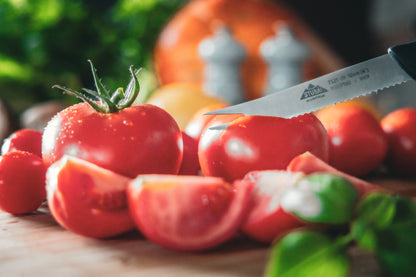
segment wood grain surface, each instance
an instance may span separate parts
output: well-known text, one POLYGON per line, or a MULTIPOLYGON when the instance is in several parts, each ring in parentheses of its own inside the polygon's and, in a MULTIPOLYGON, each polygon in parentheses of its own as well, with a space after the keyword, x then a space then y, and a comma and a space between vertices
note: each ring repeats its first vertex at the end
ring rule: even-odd
MULTIPOLYGON (((42 206, 36 213, 22 216, 15 216, 0 212, 0 276, 60 276, 166 276, 248 276, 261 276, 267 260, 268 246, 257 243, 240 235, 220 247, 204 253, 186 253, 176 252, 164 249, 146 240, 136 231, 116 238, 103 240, 92 239, 79 236, 64 229, 57 224, 49 212, 46 206, 42 206)), ((386 276, 380 268, 372 255, 354 248, 350 250, 352 265, 350 277, 364 277, 386 276)), ((404 192, 414 193, 415 183, 398 183, 393 180, 377 182, 404 192)))

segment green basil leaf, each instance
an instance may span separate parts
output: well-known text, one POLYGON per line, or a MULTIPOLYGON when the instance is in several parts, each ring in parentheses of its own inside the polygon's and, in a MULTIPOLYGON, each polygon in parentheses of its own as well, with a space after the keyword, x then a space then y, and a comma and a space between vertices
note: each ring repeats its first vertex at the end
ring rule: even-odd
POLYGON ((315 232, 302 230, 304 231, 294 231, 285 236, 272 247, 267 265, 265 270, 264 277, 296 277, 300 276, 317 277, 342 277, 347 276, 349 269, 349 262, 343 245, 337 244, 328 237, 323 234, 315 232))
POLYGON ((377 256, 382 265, 394 276, 416 276, 416 205, 411 200, 399 197, 396 197, 396 212, 390 225, 380 230, 378 230, 376 234, 377 238, 377 256))
POLYGON ((356 221, 352 223, 351 231, 352 235, 356 240, 360 248, 370 251, 375 251, 377 244, 377 238, 372 228, 369 228, 364 222, 360 221, 356 221))
POLYGON ((358 208, 357 216, 356 220, 362 222, 362 224, 366 225, 370 228, 375 229, 379 229, 390 225, 396 213, 396 205, 397 199, 393 196, 389 194, 385 193, 378 192, 374 192, 365 197, 360 204, 358 208))
POLYGON ((312 222, 336 224, 345 223, 349 222, 352 218, 358 198, 358 192, 352 184, 344 178, 330 174, 324 173, 316 173, 303 178, 294 186, 284 193, 281 199, 281 205, 286 211, 294 214, 304 220, 312 222))

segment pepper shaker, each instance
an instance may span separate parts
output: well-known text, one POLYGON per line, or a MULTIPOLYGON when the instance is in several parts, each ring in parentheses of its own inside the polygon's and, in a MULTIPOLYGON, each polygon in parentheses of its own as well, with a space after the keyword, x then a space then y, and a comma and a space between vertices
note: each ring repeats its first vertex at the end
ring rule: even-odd
POLYGON ((201 58, 204 60, 205 64, 203 88, 207 94, 218 97, 224 100, 229 104, 233 105, 245 101, 244 89, 242 85, 240 67, 246 56, 246 52, 243 46, 233 38, 231 32, 225 25, 217 29, 213 36, 205 39, 201 41, 198 47, 198 51, 201 58))
POLYGON ((304 81, 303 70, 303 65, 309 54, 309 49, 306 45, 306 43, 296 38, 289 26, 285 25, 278 25, 281 26, 276 33, 276 35, 264 41, 260 46, 260 53, 262 57, 268 64, 268 73, 267 82, 265 86, 264 94, 266 95, 300 83, 304 81))

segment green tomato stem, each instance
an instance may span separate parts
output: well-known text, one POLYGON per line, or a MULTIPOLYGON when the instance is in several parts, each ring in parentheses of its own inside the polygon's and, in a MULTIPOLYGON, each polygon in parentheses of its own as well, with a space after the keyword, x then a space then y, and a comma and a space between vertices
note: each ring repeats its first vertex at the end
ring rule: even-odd
POLYGON ((93 75, 96 91, 84 88, 80 91, 76 91, 69 88, 63 87, 55 84, 53 87, 61 90, 65 93, 76 97, 87 103, 95 110, 102 113, 114 113, 129 107, 132 105, 139 94, 140 88, 137 76, 141 69, 135 71, 131 65, 129 69, 132 77, 127 87, 125 93, 122 88, 118 88, 113 94, 110 94, 97 75, 96 70, 92 62, 88 60, 91 66, 91 70, 93 75))

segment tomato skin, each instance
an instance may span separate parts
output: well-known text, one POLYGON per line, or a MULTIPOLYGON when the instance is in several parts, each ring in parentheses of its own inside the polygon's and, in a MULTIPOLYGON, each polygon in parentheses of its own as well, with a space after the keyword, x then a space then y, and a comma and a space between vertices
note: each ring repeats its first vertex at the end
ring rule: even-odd
POLYGON ((47 176, 46 183, 48 205, 53 216, 58 223, 66 229, 77 234, 88 237, 97 238, 106 238, 118 235, 134 229, 134 224, 130 216, 126 200, 126 189, 128 182, 132 179, 79 159, 75 157, 65 156, 49 167, 46 176, 47 176))
POLYGON ((42 203, 46 199, 45 180, 45 174, 46 170, 41 158, 32 153, 16 150, 15 151, 9 152, 3 155, 0 160, 0 209, 5 212, 12 214, 23 214, 35 211, 42 203))
POLYGON ((118 112, 109 114, 96 112, 86 103, 80 103, 72 106, 60 112, 50 121, 45 129, 42 140, 42 154, 44 162, 48 166, 60 159, 64 154, 74 156, 129 177, 134 177, 142 173, 163 173, 176 174, 179 169, 183 153, 181 131, 173 118, 165 111, 155 106, 148 104, 129 107, 118 112))
POLYGON ((1 150, 3 156, 6 153, 11 151, 18 150, 29 152, 34 154, 42 158, 41 150, 42 142, 42 132, 37 130, 29 129, 20 129, 13 133, 7 138, 3 142, 1 150))
POLYGON ((277 169, 284 169, 294 157, 307 151, 311 152, 325 160, 328 160, 328 144, 326 132, 319 120, 313 114, 306 114, 290 119, 286 119, 277 117, 259 116, 243 116, 236 119, 223 131, 219 131, 206 133, 201 137, 199 152, 199 156, 202 173, 207 176, 217 176, 222 177, 230 182, 241 178, 250 171, 258 170, 277 169))
POLYGON ((381 121, 381 125, 388 138, 389 150, 385 161, 390 170, 395 174, 407 176, 416 176, 416 108, 401 108, 386 115, 381 121))
POLYGON ((317 116, 321 121, 327 131, 330 148, 330 154, 329 164, 341 171, 356 176, 365 176, 377 168, 381 165, 386 155, 388 146, 387 139, 381 127, 379 122, 369 110, 362 106, 352 103, 346 103, 341 105, 335 105, 322 110, 317 113, 317 116))
POLYGON ((127 189, 127 195, 130 211, 139 230, 151 241, 165 248, 180 251, 200 251, 210 249, 218 246, 234 236, 240 227, 248 208, 252 187, 247 185, 233 186, 220 178, 197 176, 150 175, 140 175, 130 183, 127 189))
POLYGON ((184 132, 182 132, 183 146, 183 158, 181 164, 181 166, 178 173, 180 175, 198 175, 200 170, 200 167, 198 157, 198 140, 188 135, 184 132))
POLYGON ((210 105, 202 108, 197 111, 190 120, 187 125, 185 129, 186 134, 187 134, 192 137, 197 139, 199 141, 200 137, 204 131, 208 126, 210 121, 214 119, 225 115, 207 115, 206 113, 223 108, 227 107, 229 105, 217 104, 213 104, 215 105, 210 105))

